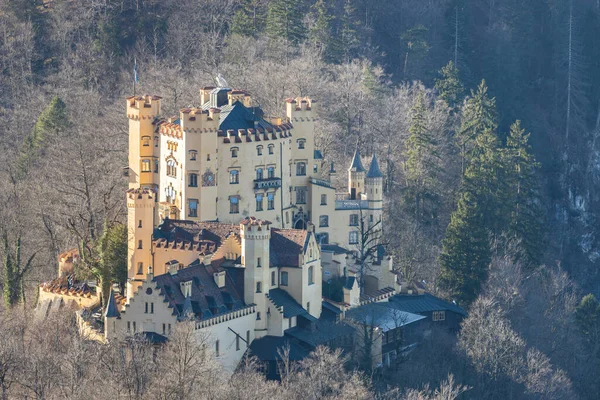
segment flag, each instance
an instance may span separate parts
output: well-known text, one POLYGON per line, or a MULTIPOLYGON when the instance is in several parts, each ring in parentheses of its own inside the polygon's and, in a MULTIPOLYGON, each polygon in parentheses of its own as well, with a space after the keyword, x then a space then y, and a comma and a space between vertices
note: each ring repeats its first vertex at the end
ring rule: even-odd
POLYGON ((134 76, 134 82, 137 83, 139 82, 138 69, 137 65, 137 61, 138 60, 134 59, 134 66, 133 70, 134 76))

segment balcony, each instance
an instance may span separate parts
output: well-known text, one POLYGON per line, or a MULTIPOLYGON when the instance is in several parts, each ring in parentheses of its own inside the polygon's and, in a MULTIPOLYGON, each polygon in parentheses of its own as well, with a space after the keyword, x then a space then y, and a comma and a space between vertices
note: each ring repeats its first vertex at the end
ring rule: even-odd
POLYGON ((260 179, 254 180, 254 188, 257 189, 279 188, 281 187, 281 178, 268 178, 264 179, 260 179))
POLYGON ((329 188, 333 188, 330 181, 325 180, 312 177, 311 176, 310 181, 311 183, 316 185, 329 188))

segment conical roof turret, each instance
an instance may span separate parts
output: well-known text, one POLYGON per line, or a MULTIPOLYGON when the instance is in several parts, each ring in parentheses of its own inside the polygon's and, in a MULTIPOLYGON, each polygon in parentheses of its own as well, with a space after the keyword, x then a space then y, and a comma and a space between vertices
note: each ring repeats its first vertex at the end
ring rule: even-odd
POLYGON ((105 317, 109 318, 112 317, 120 317, 120 313, 117 306, 116 301, 114 297, 114 293, 112 289, 111 289, 105 313, 105 317))
POLYGON ((355 172, 366 172, 366 171, 362 164, 361 159, 361 157, 358 148, 355 151, 351 165, 348 171, 355 172))
POLYGON ((369 169, 366 176, 368 178, 382 178, 383 176, 379 168, 378 163, 376 156, 377 155, 374 155, 371 162, 369 169))

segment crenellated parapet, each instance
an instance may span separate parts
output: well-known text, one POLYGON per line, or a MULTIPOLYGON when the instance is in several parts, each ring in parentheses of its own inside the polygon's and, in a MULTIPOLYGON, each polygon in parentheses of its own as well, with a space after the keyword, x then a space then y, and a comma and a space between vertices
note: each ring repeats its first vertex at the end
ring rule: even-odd
POLYGON ((127 102, 127 115, 129 119, 136 120, 153 120, 160 115, 161 109, 161 97, 152 95, 147 95, 143 96, 131 96, 126 98, 127 102))

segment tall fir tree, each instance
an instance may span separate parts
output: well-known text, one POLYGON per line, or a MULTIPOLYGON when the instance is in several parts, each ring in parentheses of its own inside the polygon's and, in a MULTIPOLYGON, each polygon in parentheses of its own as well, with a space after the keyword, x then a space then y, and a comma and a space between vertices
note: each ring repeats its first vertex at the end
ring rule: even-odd
POLYGON ((273 0, 269 3, 266 24, 266 32, 269 38, 276 40, 284 40, 287 44, 298 45, 305 37, 305 31, 303 23, 303 14, 301 10, 302 2, 298 1, 280 0, 273 0))
POLYGON ((355 56, 360 43, 359 34, 358 35, 359 22, 355 15, 356 11, 352 4, 352 0, 346 0, 344 6, 342 15, 340 19, 339 30, 337 36, 338 40, 335 42, 337 58, 341 62, 350 62, 355 56))
POLYGON ((475 91, 471 91, 471 95, 462 110, 461 125, 457 135, 458 145, 460 149, 461 159, 461 169, 464 175, 469 161, 470 151, 477 136, 488 130, 494 133, 498 127, 497 122, 496 100, 488 96, 488 89, 484 79, 475 91))
POLYGON ((521 128, 521 124, 518 120, 511 126, 509 135, 507 139, 506 152, 507 181, 510 186, 508 203, 511 208, 509 225, 508 230, 510 238, 517 239, 520 244, 516 256, 525 266, 535 266, 541 262, 545 240, 544 223, 544 214, 541 202, 536 172, 539 165, 531 151, 529 143, 529 135, 521 128))
POLYGON ((463 305, 467 305, 476 299, 481 289, 481 285, 487 278, 491 256, 488 231, 484 224, 484 214, 475 197, 471 193, 467 192, 462 194, 458 202, 457 210, 452 214, 450 223, 447 228, 442 244, 442 250, 439 260, 441 269, 437 284, 453 298, 463 305))
POLYGON ((447 103, 449 107, 454 108, 461 103, 464 97, 464 87, 459 76, 459 70, 451 60, 447 65, 442 68, 439 72, 440 77, 435 80, 435 87, 438 92, 438 96, 447 103))
POLYGON ((438 185, 438 169, 439 154, 427 124, 427 115, 428 111, 423 93, 419 92, 411 111, 411 124, 409 128, 410 135, 405 144, 407 160, 404 164, 406 183, 405 197, 406 203, 411 205, 417 225, 425 220, 425 204, 427 200, 430 204, 429 213, 432 217, 435 213, 432 203, 436 196, 436 189, 438 185))
POLYGON ((232 25, 231 29, 232 33, 247 36, 254 37, 264 30, 266 20, 267 10, 265 6, 257 0, 245 0, 239 9, 236 11, 232 20, 232 25))
POLYGON ((17 161, 17 169, 16 174, 17 178, 23 178, 27 173, 33 162, 44 148, 46 140, 53 136, 57 136, 70 126, 66 104, 58 97, 54 97, 45 109, 40 115, 30 134, 26 137, 22 147, 20 155, 17 161))
POLYGON ((329 62, 333 61, 332 49, 334 37, 332 30, 332 22, 333 18, 328 9, 326 2, 323 0, 318 0, 312 7, 314 22, 310 28, 308 37, 309 41, 313 47, 319 50, 324 61, 329 62))

